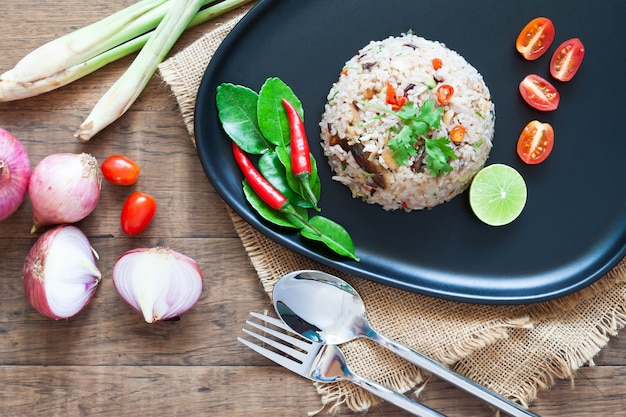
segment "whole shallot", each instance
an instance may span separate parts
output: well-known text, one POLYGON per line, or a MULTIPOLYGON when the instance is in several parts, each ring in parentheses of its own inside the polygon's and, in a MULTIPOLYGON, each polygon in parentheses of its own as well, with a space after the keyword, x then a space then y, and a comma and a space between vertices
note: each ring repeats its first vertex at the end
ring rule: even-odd
POLYGON ((23 145, 17 138, 7 131, 0 128, 0 221, 5 220, 17 210, 25 198, 31 173, 29 157, 23 145))
POLYGON ((78 222, 88 216, 95 208, 100 198, 101 182, 98 162, 94 157, 86 153, 79 154, 65 153, 59 153, 47 156, 37 164, 31 175, 28 190, 33 209, 33 232, 43 226, 78 222))

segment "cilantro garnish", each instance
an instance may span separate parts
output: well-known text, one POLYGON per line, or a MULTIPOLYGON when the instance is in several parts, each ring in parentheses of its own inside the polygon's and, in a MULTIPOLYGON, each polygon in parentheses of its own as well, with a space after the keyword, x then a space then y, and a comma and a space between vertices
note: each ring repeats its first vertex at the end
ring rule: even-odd
POLYGON ((452 167, 449 163, 450 160, 459 158, 458 157, 449 145, 450 141, 447 136, 443 136, 436 139, 425 139, 425 149, 428 155, 427 162, 427 166, 432 176, 443 175, 447 172, 451 171, 452 167))
POLYGON ((416 145, 421 139, 427 156, 426 166, 432 176, 442 175, 452 170, 449 161, 458 158, 450 144, 450 140, 446 135, 432 140, 426 136, 430 132, 439 128, 444 108, 435 106, 434 100, 430 99, 424 102, 421 108, 411 102, 406 103, 397 111, 393 111, 386 107, 373 102, 363 102, 363 104, 373 106, 400 119, 403 125, 398 134, 387 143, 392 152, 392 157, 399 166, 407 163, 411 157, 416 156, 418 152, 416 145))

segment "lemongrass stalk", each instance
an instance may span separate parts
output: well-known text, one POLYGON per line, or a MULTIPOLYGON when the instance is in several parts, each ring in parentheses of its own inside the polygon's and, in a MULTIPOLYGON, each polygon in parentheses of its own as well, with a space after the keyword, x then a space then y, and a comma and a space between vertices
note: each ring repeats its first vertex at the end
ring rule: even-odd
POLYGON ((69 68, 87 60, 134 37, 155 27, 169 8, 168 0, 143 0, 124 9, 110 15, 98 21, 55 39, 37 48, 20 60, 11 70, 4 74, 0 78, 23 82, 33 82, 69 68), (149 13, 156 9, 157 13, 149 13))
MULTIPOLYGON (((154 32, 150 31, 78 64, 36 81, 26 82, 0 78, 0 102, 18 100, 42 94, 64 86, 81 78, 103 67, 108 64, 140 50, 154 32)), ((199 11, 194 17, 187 28, 193 27, 226 13, 251 1, 252 0, 223 0, 222 2, 199 11)), ((204 1, 204 5, 214 3, 216 0, 204 1)))
POLYGON ((173 4, 130 66, 96 104, 87 118, 78 128, 74 136, 81 141, 88 141, 96 134, 123 115, 134 102, 145 87, 156 70, 159 64, 170 50, 202 5, 203 0, 171 0, 173 4))

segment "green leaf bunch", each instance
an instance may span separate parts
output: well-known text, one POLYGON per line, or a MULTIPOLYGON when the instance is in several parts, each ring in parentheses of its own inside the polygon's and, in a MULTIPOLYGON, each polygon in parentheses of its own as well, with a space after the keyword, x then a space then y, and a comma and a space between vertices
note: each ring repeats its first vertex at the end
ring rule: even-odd
MULTIPOLYGON (((274 210, 258 196, 247 181, 243 180, 243 194, 250 205, 264 220, 281 227, 298 229, 301 236, 306 239, 320 242, 338 254, 358 261, 352 239, 344 227, 333 221, 320 215, 309 217, 308 209, 321 210, 310 199, 300 180, 291 172, 290 128, 286 112, 282 103, 283 97, 294 105, 304 121, 304 113, 302 104, 290 87, 277 77, 266 79, 258 93, 247 87, 230 83, 220 84, 217 88, 216 101, 219 119, 225 132, 244 152, 258 156, 258 168, 260 173, 279 191, 290 201, 282 210, 274 210)), ((315 160, 311 154, 312 171, 309 177, 309 186, 318 201, 321 194, 321 184, 315 160)))

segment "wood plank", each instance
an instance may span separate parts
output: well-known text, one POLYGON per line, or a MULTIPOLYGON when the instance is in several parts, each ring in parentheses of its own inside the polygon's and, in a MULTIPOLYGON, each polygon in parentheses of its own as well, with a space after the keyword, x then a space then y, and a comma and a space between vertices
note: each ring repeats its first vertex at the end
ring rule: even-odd
MULTIPOLYGON (((26 366, 16 367, 0 365, 0 377, 3 382, 3 389, 0 393, 0 411, 9 412, 13 415, 28 416, 158 415, 181 416, 193 415, 248 416, 305 416, 307 412, 317 411, 321 405, 312 383, 273 366, 26 366)), ((558 383, 546 400, 539 399, 531 410, 543 416, 559 416, 582 417, 599 415, 606 416, 623 416, 626 403, 623 398, 621 386, 610 382, 626 376, 624 367, 599 367, 584 369, 576 382, 585 394, 574 398, 568 384, 558 383)), ((491 409, 478 401, 438 381, 431 381, 420 401, 448 416, 487 417, 493 414, 491 409)), ((388 404, 379 404, 372 407, 369 414, 380 416, 409 417, 408 413, 388 404)), ((330 412, 324 411, 318 417, 330 417, 330 412)), ((350 415, 344 411, 338 415, 350 415)))

